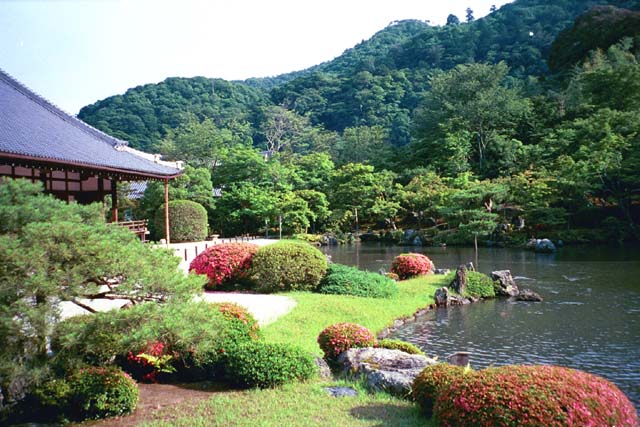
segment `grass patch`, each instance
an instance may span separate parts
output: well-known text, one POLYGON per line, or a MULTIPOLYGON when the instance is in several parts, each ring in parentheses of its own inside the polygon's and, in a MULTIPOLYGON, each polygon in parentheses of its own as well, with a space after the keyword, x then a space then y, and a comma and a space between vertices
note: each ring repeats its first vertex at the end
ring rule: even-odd
POLYGON ((338 427, 391 425, 396 426, 432 426, 431 421, 421 416, 417 405, 382 394, 371 395, 360 389, 358 397, 333 398, 324 391, 324 387, 338 385, 348 385, 358 389, 359 385, 321 382, 309 382, 292 384, 276 389, 257 390, 217 393, 194 407, 185 403, 161 410, 154 414, 155 420, 137 424, 144 427, 193 426, 248 426, 275 427, 286 426, 299 427, 334 426, 338 427))
POLYGON ((312 353, 321 356, 321 352, 316 341, 319 334, 324 328, 332 324, 342 322, 349 322, 361 324, 375 333, 392 324, 396 319, 414 314, 418 309, 423 308, 434 302, 433 296, 436 289, 446 285, 446 280, 441 276, 430 275, 416 278, 398 283, 398 293, 395 297, 387 299, 367 298, 339 295, 330 295, 296 292, 283 294, 297 300, 297 305, 292 312, 267 326, 263 329, 265 340, 269 342, 277 342, 295 344, 312 353))

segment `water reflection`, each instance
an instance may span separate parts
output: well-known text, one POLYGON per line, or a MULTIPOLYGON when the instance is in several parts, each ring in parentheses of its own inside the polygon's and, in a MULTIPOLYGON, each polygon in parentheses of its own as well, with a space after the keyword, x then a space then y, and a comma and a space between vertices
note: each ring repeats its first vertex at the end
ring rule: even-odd
MULTIPOLYGON (((565 248, 553 254, 537 254, 522 250, 494 248, 480 248, 478 269, 486 273, 499 269, 510 269, 521 288, 529 288, 543 296, 546 301, 539 304, 510 302, 499 300, 429 312, 419 322, 407 325, 393 336, 417 344, 429 354, 443 358, 457 351, 471 351, 471 363, 475 368, 516 363, 564 365, 601 375, 613 381, 640 407, 640 283, 640 249, 636 247, 588 247, 565 248)), ((372 271, 389 268, 393 257, 402 252, 416 251, 416 248, 402 248, 371 245, 324 248, 336 262, 352 265, 372 271)), ((417 248, 433 260, 438 268, 453 268, 474 259, 473 248, 417 248)))

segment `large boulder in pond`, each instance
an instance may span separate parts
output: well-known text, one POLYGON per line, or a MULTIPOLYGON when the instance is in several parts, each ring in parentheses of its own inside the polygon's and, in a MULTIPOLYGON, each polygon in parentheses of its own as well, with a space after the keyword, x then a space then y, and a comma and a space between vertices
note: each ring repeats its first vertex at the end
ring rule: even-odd
POLYGON ((461 296, 451 293, 447 287, 443 287, 436 290, 434 295, 434 299, 437 306, 442 307, 453 305, 460 305, 469 304, 469 300, 461 296))
POLYGON ((518 301, 531 302, 542 302, 543 298, 538 294, 528 289, 519 292, 519 294, 514 297, 514 300, 518 301))
POLYGON ((536 252, 545 253, 550 253, 556 251, 556 247, 551 240, 544 238, 546 239, 532 239, 526 244, 527 248, 532 249, 536 252))
POLYGON ((342 353, 338 358, 338 364, 341 368, 342 373, 357 378, 364 378, 369 389, 373 391, 386 391, 401 398, 410 394, 412 384, 414 379, 425 367, 435 364, 436 360, 420 355, 410 354, 397 350, 378 348, 352 348, 342 353))
POLYGON ((519 294, 519 290, 511 274, 510 270, 501 270, 497 271, 492 271, 490 276, 496 285, 494 286, 497 296, 506 296, 513 297, 519 294))

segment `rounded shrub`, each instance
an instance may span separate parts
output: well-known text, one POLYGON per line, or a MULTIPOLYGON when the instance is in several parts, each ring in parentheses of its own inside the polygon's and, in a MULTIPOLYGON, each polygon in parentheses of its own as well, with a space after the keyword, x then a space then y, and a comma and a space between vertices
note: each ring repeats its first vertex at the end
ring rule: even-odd
POLYGON ((341 353, 350 349, 350 348, 375 347, 377 341, 372 332, 365 327, 354 323, 339 323, 326 327, 319 335, 317 341, 324 354, 325 359, 329 364, 334 364, 341 353))
POLYGON ((167 353, 167 346, 159 340, 147 343, 144 347, 137 351, 133 352, 129 352, 126 359, 127 365, 125 369, 129 373, 138 381, 157 383, 163 374, 170 374, 176 371, 172 364, 173 360, 173 356, 167 353))
POLYGON ((321 280, 318 291, 327 294, 351 295, 355 296, 375 298, 388 298, 397 294, 397 287, 394 281, 384 276, 374 273, 362 271, 356 268, 344 265, 334 263, 329 265, 326 276, 321 280))
POLYGON ((414 253, 404 253, 406 254, 401 254, 395 257, 392 263, 391 272, 397 274, 402 281, 415 276, 424 275, 432 273, 432 269, 433 263, 428 257, 422 254, 414 253))
POLYGON ((71 389, 70 404, 71 416, 76 419, 96 419, 108 417, 125 415, 133 412, 138 402, 139 396, 139 391, 135 381, 120 369, 113 367, 90 367, 78 370, 69 376, 68 381, 71 389))
POLYGON ((208 290, 242 281, 247 277, 253 255, 258 251, 259 246, 249 243, 223 243, 208 248, 197 256, 190 264, 188 271, 206 275, 209 280, 206 286, 208 290))
POLYGON ((48 420, 64 418, 68 416, 69 407, 72 390, 68 381, 63 378, 53 378, 37 386, 31 393, 32 403, 28 406, 32 409, 41 417, 48 420))
POLYGON ((316 289, 327 269, 327 261, 322 252, 306 243, 300 242, 287 241, 261 247, 253 257, 249 275, 257 290, 266 293, 292 290, 311 291, 316 289))
POLYGON ((427 367, 415 378, 412 387, 412 398, 420 407, 424 415, 428 417, 432 417, 434 402, 442 390, 450 385, 452 381, 464 375, 464 368, 446 363, 439 363, 427 367))
POLYGON ((413 344, 401 340, 389 339, 378 340, 377 347, 380 348, 396 350, 399 350, 409 354, 424 355, 424 352, 419 348, 413 344))
MULTIPOLYGON (((207 237, 208 225, 208 218, 206 210, 203 206, 198 203, 187 200, 175 200, 169 202, 169 223, 170 237, 172 242, 187 242, 202 241, 207 237)), ((155 226, 161 238, 166 238, 165 227, 165 207, 163 203, 158 209, 155 216, 155 226)))
POLYGON ((231 382, 239 386, 246 387, 271 388, 296 381, 310 379, 317 369, 313 357, 297 347, 284 344, 268 343, 257 341, 240 345, 227 355, 225 368, 228 377, 231 382))
POLYGON ((572 369, 553 366, 506 366, 486 369, 457 379, 439 393, 434 406, 434 414, 440 426, 478 425, 531 427, 536 426, 560 427, 597 426, 637 426, 639 421, 635 408, 628 399, 615 385, 601 377, 572 369))
POLYGON ((251 338, 256 340, 261 337, 259 325, 257 321, 251 313, 244 307, 235 303, 229 302, 222 302, 220 303, 216 303, 210 304, 219 310, 226 319, 232 322, 238 322, 244 326, 251 338))

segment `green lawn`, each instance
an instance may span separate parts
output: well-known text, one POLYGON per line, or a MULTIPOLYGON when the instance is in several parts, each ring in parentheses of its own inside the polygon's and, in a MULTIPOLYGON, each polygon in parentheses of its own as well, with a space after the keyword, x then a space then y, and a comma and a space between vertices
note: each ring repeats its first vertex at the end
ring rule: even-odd
POLYGON ((220 392, 194 406, 187 403, 160 410, 153 415, 153 420, 144 422, 138 426, 153 427, 243 426, 252 427, 311 427, 324 426, 329 427, 384 426, 429 427, 433 425, 431 421, 424 418, 414 404, 381 394, 371 395, 361 389, 358 397, 333 398, 323 388, 337 383, 313 382, 292 384, 278 389, 220 392))
POLYGON ((348 322, 357 323, 367 327, 376 334, 384 328, 391 325, 396 319, 413 315, 418 309, 426 307, 433 302, 433 296, 436 289, 446 284, 443 276, 426 276, 398 283, 399 293, 394 298, 384 299, 363 298, 338 295, 328 295, 309 293, 289 293, 283 294, 295 299, 298 304, 292 312, 263 329, 266 341, 273 342, 283 342, 295 344, 316 355, 322 355, 316 341, 318 335, 326 327, 337 322, 348 322))

